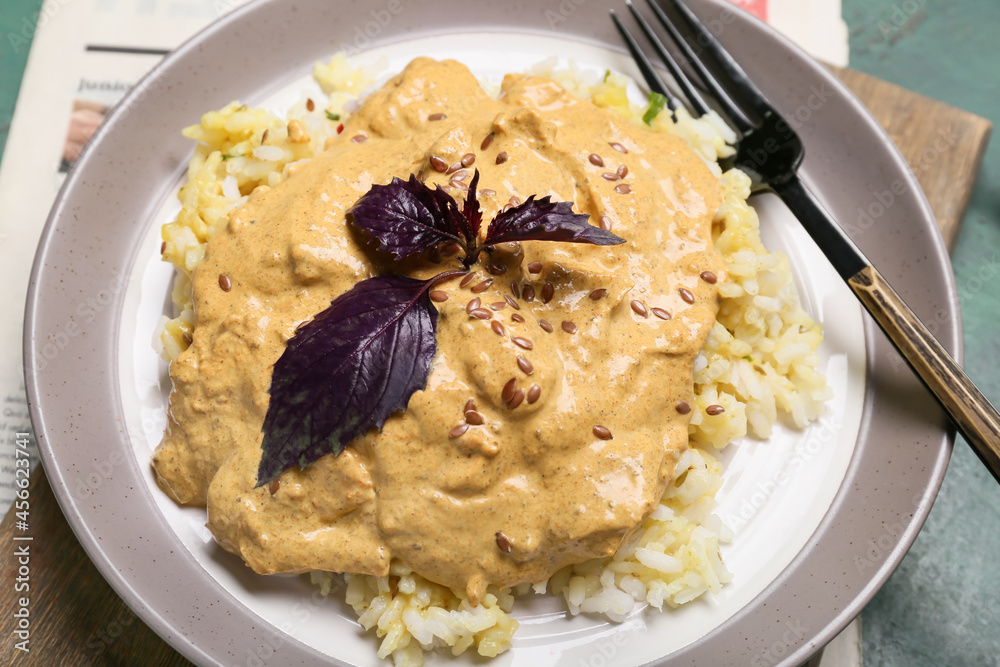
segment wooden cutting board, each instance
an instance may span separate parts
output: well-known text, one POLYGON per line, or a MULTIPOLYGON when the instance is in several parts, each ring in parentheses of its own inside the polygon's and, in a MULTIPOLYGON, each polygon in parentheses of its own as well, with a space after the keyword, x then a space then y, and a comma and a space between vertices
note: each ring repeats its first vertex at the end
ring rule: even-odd
MULTIPOLYGON (((0 525, 0 543, 11 545, 2 566, 4 588, 0 595, 0 616, 4 624, 0 663, 34 665, 103 665, 120 666, 146 665, 169 666, 190 664, 150 629, 124 604, 90 561, 68 525, 40 468, 33 474, 30 486, 30 542, 14 541, 16 516, 12 507, 0 525), (14 589, 18 566, 15 547, 30 544, 30 653, 17 651, 14 613, 18 608, 18 594, 14 589)), ((928 198, 950 248, 956 238, 992 127, 987 120, 853 70, 835 69, 835 73, 865 102, 910 162, 928 198), (934 149, 944 133, 948 138, 949 150, 934 149), (926 161, 934 153, 933 169, 927 168, 926 161)))
POLYGON ((949 249, 953 249, 983 157, 992 127, 988 120, 855 70, 831 67, 834 72, 865 104, 886 130, 912 168, 930 203, 949 249))

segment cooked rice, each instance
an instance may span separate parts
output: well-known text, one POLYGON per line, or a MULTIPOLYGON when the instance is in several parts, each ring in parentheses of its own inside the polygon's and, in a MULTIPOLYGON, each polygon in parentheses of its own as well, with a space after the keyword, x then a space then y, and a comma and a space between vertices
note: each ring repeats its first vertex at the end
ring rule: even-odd
MULTIPOLYGON (((721 307, 711 333, 695 365, 695 397, 689 430, 691 444, 676 464, 676 475, 655 511, 627 538, 615 555, 564 568, 548 581, 504 590, 491 589, 481 605, 470 606, 464 593, 431 582, 395 563, 388 578, 314 572, 311 579, 327 594, 336 575, 347 581, 346 601, 355 609, 361 625, 381 638, 378 657, 392 657, 397 667, 422 666, 426 650, 447 646, 455 656, 474 646, 480 655, 493 657, 508 649, 518 624, 510 615, 516 596, 548 591, 564 597, 570 614, 601 614, 619 623, 644 605, 676 607, 718 590, 733 578, 721 559, 719 546, 733 535, 712 511, 723 480, 720 462, 710 453, 747 434, 766 439, 781 411, 801 428, 817 417, 831 393, 818 369, 821 328, 800 306, 787 257, 769 251, 761 244, 758 215, 748 203, 750 179, 737 169, 722 173, 716 161, 732 154, 733 133, 715 113, 696 120, 680 109, 676 123, 664 112, 655 118, 650 129, 682 136, 720 178, 725 198, 713 226, 713 240, 727 267, 727 279, 720 282, 721 307), (726 409, 714 417, 705 411, 712 404, 726 409)), ((309 160, 323 149, 374 77, 367 71, 351 66, 342 53, 315 67, 314 75, 324 94, 311 94, 314 110, 308 112, 305 94, 283 119, 272 113, 237 103, 204 115, 200 124, 184 129, 184 135, 198 142, 179 196, 183 206, 176 221, 163 226, 164 257, 178 268, 173 292, 174 318, 164 318, 158 341, 168 362, 186 348, 193 330, 192 273, 203 255, 205 244, 256 186, 277 186, 297 163, 309 160), (302 124, 289 134, 292 121, 302 124)), ((531 72, 551 77, 576 95, 638 123, 646 109, 628 99, 629 78, 609 71, 604 77, 576 68, 554 69, 555 59, 537 65, 531 72)))

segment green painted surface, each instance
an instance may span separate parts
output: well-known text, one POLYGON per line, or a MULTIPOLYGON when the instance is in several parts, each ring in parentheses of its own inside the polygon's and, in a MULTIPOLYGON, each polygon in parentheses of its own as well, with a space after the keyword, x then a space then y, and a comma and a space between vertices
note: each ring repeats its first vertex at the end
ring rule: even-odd
MULTIPOLYGON (((975 666, 1000 665, 1000 570, 996 558, 1000 551, 1000 489, 961 440, 957 445, 942 491, 923 530, 899 569, 863 613, 865 662, 870 666, 904 667, 975 666)), ((852 67, 989 118, 1000 129, 1000 42, 993 29, 1000 25, 1000 1, 990 0, 843 0, 845 18, 851 28, 852 67)), ((990 146, 953 258, 962 301, 967 363, 971 377, 995 403, 1000 402, 1000 180, 1000 138, 990 146)), ((41 0, 0 0, 0 156, 27 56, 26 38, 31 37, 41 0)))
MULTIPOLYGON (((924 528, 900 567, 862 614, 865 663, 873 667, 1000 666, 1000 565, 1000 489, 965 443, 959 439, 941 491, 924 528)), ((1000 134, 1000 43, 995 28, 1000 25, 1000 1, 988 0, 843 0, 844 16, 851 28, 851 66, 990 119, 1000 134)), ((962 304, 967 372, 994 403, 1000 403, 1000 139, 997 135, 989 147, 952 259, 962 304)))
POLYGON ((0 155, 2 155, 6 141, 17 95, 26 63, 31 40, 38 22, 38 14, 42 0, 0 0, 0 59, 0 155))

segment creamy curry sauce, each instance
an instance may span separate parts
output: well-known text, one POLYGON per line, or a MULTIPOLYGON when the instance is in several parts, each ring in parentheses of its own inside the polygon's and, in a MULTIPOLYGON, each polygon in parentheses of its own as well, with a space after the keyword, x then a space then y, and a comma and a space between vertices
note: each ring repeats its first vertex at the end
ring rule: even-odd
POLYGON ((681 139, 648 131, 571 96, 551 80, 508 74, 499 101, 487 95, 463 64, 420 58, 368 99, 326 150, 274 189, 259 188, 210 242, 194 277, 196 326, 191 346, 169 366, 173 383, 167 432, 152 460, 161 485, 179 504, 208 505, 208 525, 218 542, 259 573, 341 571, 386 576, 393 559, 436 582, 465 591, 475 604, 489 586, 542 581, 564 565, 612 554, 628 533, 656 506, 686 445, 689 415, 678 414, 677 403, 692 400, 692 365, 717 312, 718 295, 709 272, 722 278, 722 262, 711 245, 710 224, 722 198, 718 181, 681 139), (392 262, 344 219, 347 209, 373 185, 419 172, 426 182, 447 185, 453 176, 433 169, 432 156, 453 164, 471 152, 475 157, 485 222, 514 198, 550 195, 601 221, 628 242, 614 247, 534 241, 500 248, 474 268, 480 275, 464 288, 458 278, 439 286, 438 350, 426 389, 415 393, 406 408, 335 456, 283 473, 278 486, 255 488, 272 368, 295 329, 363 279, 391 271, 422 278, 459 266, 457 259, 392 262), (465 306, 477 296, 487 309, 517 292, 521 297, 483 321, 469 315, 465 306), (511 377, 526 396, 535 384, 537 400, 509 407, 501 395, 511 377), (486 422, 450 438, 471 398, 486 422), (475 294, 470 288, 492 277, 489 289, 475 294), (608 429, 611 439, 595 436, 595 425, 608 429), (530 340, 531 350, 515 344, 512 336, 530 340), (519 355, 531 363, 530 376, 518 364, 519 355), (608 179, 625 165, 625 178, 608 179), (224 274, 232 289, 219 287, 224 274))

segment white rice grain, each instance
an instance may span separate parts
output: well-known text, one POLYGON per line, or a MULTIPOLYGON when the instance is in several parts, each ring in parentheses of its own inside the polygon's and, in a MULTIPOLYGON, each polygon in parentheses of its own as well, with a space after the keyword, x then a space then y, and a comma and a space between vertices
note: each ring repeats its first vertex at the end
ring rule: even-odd
POLYGON ((684 566, 681 560, 675 557, 662 553, 643 548, 638 548, 635 552, 636 559, 648 568, 667 574, 676 574, 684 571, 684 566))
POLYGON ((275 162, 284 160, 286 156, 285 150, 277 146, 267 145, 263 145, 253 148, 253 156, 260 160, 275 162))

